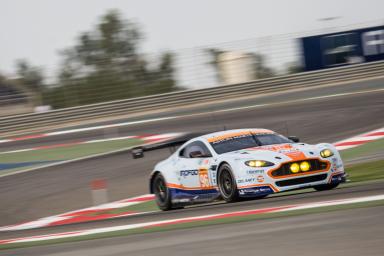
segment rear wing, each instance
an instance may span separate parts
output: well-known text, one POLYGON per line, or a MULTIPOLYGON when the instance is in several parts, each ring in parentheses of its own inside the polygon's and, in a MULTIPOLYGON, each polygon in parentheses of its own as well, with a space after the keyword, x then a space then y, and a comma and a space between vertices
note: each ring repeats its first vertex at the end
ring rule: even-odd
POLYGON ((133 159, 143 158, 144 156, 144 152, 148 151, 152 151, 160 149, 169 148, 173 153, 176 149, 176 148, 182 145, 188 141, 194 138, 202 135, 207 133, 185 133, 179 136, 162 142, 144 145, 132 148, 131 152, 133 159))

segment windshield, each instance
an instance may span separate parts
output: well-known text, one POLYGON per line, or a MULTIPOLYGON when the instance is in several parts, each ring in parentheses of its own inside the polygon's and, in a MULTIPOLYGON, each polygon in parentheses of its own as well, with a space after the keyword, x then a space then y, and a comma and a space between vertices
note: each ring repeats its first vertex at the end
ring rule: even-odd
POLYGON ((245 135, 233 137, 229 137, 222 140, 214 141, 210 143, 211 145, 218 154, 222 154, 228 152, 235 151, 248 148, 261 146, 268 145, 277 144, 292 143, 292 141, 281 135, 277 134, 259 134, 255 135, 251 134, 245 134, 245 135))

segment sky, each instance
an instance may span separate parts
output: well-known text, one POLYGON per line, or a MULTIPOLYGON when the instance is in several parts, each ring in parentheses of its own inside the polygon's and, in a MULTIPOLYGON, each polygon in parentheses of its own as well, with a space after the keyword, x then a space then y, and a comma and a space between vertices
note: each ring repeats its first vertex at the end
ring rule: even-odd
POLYGON ((329 26, 340 26, 383 19, 384 1, 380 0, 316 0, 192 0, 188 1, 176 0, 35 0, 0 0, 0 72, 8 75, 13 74, 15 59, 27 59, 33 64, 42 67, 48 75, 52 75, 59 65, 59 51, 74 45, 76 38, 80 32, 90 30, 97 22, 100 17, 109 9, 117 9, 127 18, 139 24, 145 36, 142 51, 147 52, 182 49, 223 42, 318 29, 329 26), (326 17, 340 17, 335 20, 327 22, 318 20, 326 17))

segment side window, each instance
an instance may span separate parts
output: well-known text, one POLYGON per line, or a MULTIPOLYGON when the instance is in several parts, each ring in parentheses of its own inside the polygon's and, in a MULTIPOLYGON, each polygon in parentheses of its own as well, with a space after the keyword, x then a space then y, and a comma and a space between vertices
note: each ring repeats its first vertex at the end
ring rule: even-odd
POLYGON ((208 148, 207 148, 203 142, 199 141, 194 141, 196 142, 193 142, 184 147, 180 152, 180 157, 189 158, 202 158, 211 157, 212 155, 208 148))

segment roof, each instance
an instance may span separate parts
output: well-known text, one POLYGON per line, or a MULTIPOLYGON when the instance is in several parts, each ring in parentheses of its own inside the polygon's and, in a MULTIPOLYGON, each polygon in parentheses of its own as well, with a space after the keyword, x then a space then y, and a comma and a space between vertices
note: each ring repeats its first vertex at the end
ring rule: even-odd
POLYGON ((217 132, 208 134, 201 136, 201 137, 205 139, 209 142, 213 142, 221 140, 228 138, 244 135, 253 134, 270 134, 275 133, 272 131, 267 129, 259 128, 251 128, 249 129, 238 129, 222 131, 217 132))

